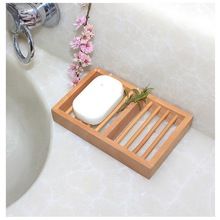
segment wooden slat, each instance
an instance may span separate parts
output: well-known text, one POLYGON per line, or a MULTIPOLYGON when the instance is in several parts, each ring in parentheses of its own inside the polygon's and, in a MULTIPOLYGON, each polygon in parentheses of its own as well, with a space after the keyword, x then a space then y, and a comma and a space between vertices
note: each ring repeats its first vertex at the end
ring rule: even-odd
POLYGON ((178 117, 176 114, 169 122, 166 126, 154 141, 147 149, 141 157, 144 159, 146 159, 156 146, 159 142, 164 136, 173 124, 174 124, 178 117))
POLYGON ((129 147, 140 134, 144 129, 150 122, 159 111, 160 111, 161 107, 159 105, 152 113, 145 121, 141 126, 135 133, 128 141, 125 146, 125 148, 129 148, 129 147))
POLYGON ((119 113, 119 117, 118 115, 117 120, 114 120, 110 126, 106 128, 102 134, 105 136, 106 136, 111 139, 115 139, 115 138, 124 128, 127 124, 129 120, 130 121, 139 110, 137 105, 133 103, 132 103, 128 106, 127 106, 125 110, 119 113))
POLYGON ((133 151, 135 153, 137 153, 143 146, 148 140, 155 131, 166 118, 170 112, 170 110, 167 110, 165 114, 161 117, 160 118, 150 130, 147 134, 138 145, 133 151))
POLYGON ((119 109, 124 103, 127 97, 124 97, 121 101, 109 115, 95 128, 96 131, 100 131, 100 129, 102 129, 109 120, 116 114, 119 109))
POLYGON ((152 168, 151 169, 151 176, 152 176, 173 149, 179 141, 182 138, 189 128, 192 122, 192 115, 190 116, 191 115, 187 116, 186 116, 182 122, 177 126, 175 130, 168 138, 159 149, 153 157, 149 160, 144 160, 147 164, 149 163, 152 168))
POLYGON ((126 135, 135 124, 146 112, 147 110, 148 112, 148 109, 152 106, 153 102, 149 102, 140 112, 140 113, 135 116, 137 117, 134 117, 134 118, 123 131, 115 140, 117 143, 121 143, 120 142, 126 135))
POLYGON ((177 114, 178 114, 183 117, 191 117, 191 114, 181 109, 174 105, 169 103, 164 100, 160 99, 160 98, 155 96, 151 94, 149 94, 148 97, 148 99, 156 103, 157 103, 163 107, 167 109, 170 109, 171 111, 176 113, 177 114))

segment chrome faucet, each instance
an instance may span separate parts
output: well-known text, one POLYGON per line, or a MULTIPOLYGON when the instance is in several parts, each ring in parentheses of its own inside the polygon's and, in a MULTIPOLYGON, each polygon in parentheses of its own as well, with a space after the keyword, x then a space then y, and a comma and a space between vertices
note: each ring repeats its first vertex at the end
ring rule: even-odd
POLYGON ((30 30, 34 28, 42 25, 46 27, 52 27, 56 26, 59 22, 60 18, 60 13, 58 5, 53 3, 7 3, 7 25, 8 29, 12 32, 13 36, 13 42, 15 50, 19 60, 23 63, 28 64, 34 56, 34 43, 31 32, 30 30), (22 53, 19 44, 19 35, 24 34, 27 40, 28 46, 28 52, 26 56, 22 53))

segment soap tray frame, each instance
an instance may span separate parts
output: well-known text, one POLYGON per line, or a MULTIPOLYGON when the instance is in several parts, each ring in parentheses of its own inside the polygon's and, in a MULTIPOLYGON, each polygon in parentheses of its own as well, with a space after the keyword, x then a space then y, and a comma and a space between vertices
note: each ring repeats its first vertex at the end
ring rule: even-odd
POLYGON ((100 75, 109 75, 121 81, 124 87, 128 89, 137 88, 136 86, 111 74, 100 68, 96 68, 91 71, 81 80, 77 86, 70 90, 70 92, 61 99, 52 109, 52 114, 54 121, 55 121, 64 127, 100 149, 145 177, 150 178, 155 172, 170 153, 189 128, 192 122, 192 115, 185 111, 151 94, 148 97, 145 104, 143 101, 141 110, 137 104, 133 103, 126 107, 125 110, 119 113, 115 114, 124 101, 125 97, 115 108, 99 125, 95 126, 89 125, 76 118, 73 114, 72 103, 75 97, 96 77, 100 75), (119 143, 127 134, 130 130, 146 111, 150 112, 149 116, 142 124, 134 134, 124 146, 119 143), (138 137, 143 130, 156 115, 160 118, 144 137, 138 145, 131 151, 129 147, 138 137), (138 153, 140 150, 164 120, 166 122, 166 126, 159 134, 150 146, 144 151, 143 155, 139 156, 138 153), (151 159, 147 159, 150 153, 155 150, 158 144, 173 124, 175 125, 175 129, 155 153, 151 159), (101 130, 110 122, 108 121, 113 120, 111 124, 103 131, 101 130), (116 120, 111 118, 116 115, 116 120))

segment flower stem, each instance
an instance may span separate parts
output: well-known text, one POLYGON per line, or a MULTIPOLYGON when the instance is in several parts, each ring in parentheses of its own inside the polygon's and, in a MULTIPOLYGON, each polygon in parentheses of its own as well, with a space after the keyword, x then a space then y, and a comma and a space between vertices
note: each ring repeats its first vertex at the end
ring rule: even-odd
POLYGON ((85 25, 86 27, 89 17, 89 15, 92 3, 89 3, 88 6, 86 17, 86 20, 85 25))

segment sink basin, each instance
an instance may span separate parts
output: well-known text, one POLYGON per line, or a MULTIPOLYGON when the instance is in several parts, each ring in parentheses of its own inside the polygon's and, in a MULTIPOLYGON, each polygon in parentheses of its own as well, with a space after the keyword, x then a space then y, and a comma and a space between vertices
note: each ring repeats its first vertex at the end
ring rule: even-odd
POLYGON ((6 131, 7 133, 6 143, 7 149, 7 164, 6 201, 8 206, 17 200, 28 190, 38 177, 43 167, 47 157, 49 149, 51 128, 50 130, 50 119, 45 107, 37 91, 27 76, 28 74, 23 67, 20 67, 7 60, 7 79, 6 77, 7 93, 6 111, 7 127, 6 131))

